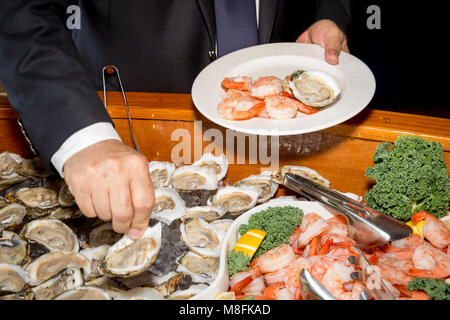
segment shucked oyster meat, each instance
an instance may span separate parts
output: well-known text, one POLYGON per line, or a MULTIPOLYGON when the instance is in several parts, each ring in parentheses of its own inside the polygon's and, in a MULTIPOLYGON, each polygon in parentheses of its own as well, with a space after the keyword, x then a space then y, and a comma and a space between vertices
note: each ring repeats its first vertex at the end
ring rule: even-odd
POLYGON ((189 250, 189 252, 178 259, 177 262, 179 265, 177 269, 178 272, 183 272, 191 276, 193 281, 199 283, 210 283, 215 280, 218 272, 219 264, 219 258, 213 257, 204 257, 193 252, 189 250))
POLYGON ((29 280, 29 276, 20 266, 8 264, 0 263, 0 292, 18 292, 22 290, 25 286, 29 280))
POLYGON ((200 218, 208 222, 210 222, 218 219, 223 216, 226 212, 226 210, 224 207, 216 206, 197 206, 195 207, 187 208, 185 218, 200 218))
POLYGON ((187 219, 180 225, 181 237, 189 249, 202 256, 207 257, 218 257, 220 254, 220 246, 225 234, 222 230, 213 227, 205 221, 199 218, 193 218, 191 219, 187 219))
POLYGON ((189 191, 201 189, 206 190, 213 190, 217 189, 218 185, 218 181, 216 171, 212 169, 207 167, 189 166, 184 166, 177 168, 173 174, 171 181, 171 184, 175 189, 183 191, 189 191))
POLYGON ((15 192, 8 193, 6 196, 7 200, 11 202, 17 202, 24 205, 28 208, 27 213, 33 216, 34 215, 38 216, 47 214, 49 210, 58 206, 59 206, 58 195, 56 191, 50 188, 42 187, 38 187, 34 188, 23 188, 15 192))
POLYGON ((65 291, 54 298, 54 300, 112 300, 111 294, 106 290, 93 286, 80 286, 70 290, 65 291))
POLYGON ((58 274, 54 277, 50 279, 38 286, 32 288, 36 300, 49 300, 62 293, 65 291, 73 289, 83 285, 83 278, 81 270, 77 267, 69 267, 58 274))
POLYGON ((335 101, 340 94, 341 90, 339 85, 336 79, 330 75, 326 73, 318 71, 306 71, 298 70, 289 76, 289 87, 296 98, 308 106, 319 107, 323 107, 328 105, 335 101))
POLYGON ((140 273, 146 270, 155 260, 159 252, 161 245, 162 228, 161 223, 158 223, 152 227, 148 227, 140 239, 136 240, 131 239, 127 234, 122 239, 108 249, 108 253, 104 258, 100 266, 102 273, 109 276, 129 277, 140 273))
POLYGON ((23 206, 19 204, 10 204, 0 209, 0 231, 1 231, 9 227, 16 226, 21 224, 26 214, 26 208, 23 206))
POLYGON ((46 248, 51 252, 55 251, 78 252, 79 248, 78 238, 74 232, 64 223, 57 219, 37 219, 39 220, 34 220, 25 225, 22 231, 23 236, 29 240, 37 242, 46 248))

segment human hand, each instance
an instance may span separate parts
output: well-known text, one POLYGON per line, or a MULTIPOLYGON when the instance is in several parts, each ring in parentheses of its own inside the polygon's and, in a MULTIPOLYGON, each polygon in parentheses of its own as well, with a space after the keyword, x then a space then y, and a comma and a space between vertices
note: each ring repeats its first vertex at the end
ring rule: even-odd
POLYGON ((333 65, 338 64, 341 50, 349 52, 346 35, 339 27, 337 24, 330 20, 323 19, 316 22, 300 35, 296 42, 301 43, 319 44, 318 45, 325 49, 325 59, 328 63, 333 65))
POLYGON ((85 216, 92 218, 97 217, 105 221, 112 221, 113 229, 119 233, 128 233, 131 238, 138 239, 147 228, 154 201, 154 191, 149 173, 147 159, 133 149, 116 140, 108 140, 99 142, 80 151, 67 160, 64 166, 64 172, 65 180, 79 207, 85 216))

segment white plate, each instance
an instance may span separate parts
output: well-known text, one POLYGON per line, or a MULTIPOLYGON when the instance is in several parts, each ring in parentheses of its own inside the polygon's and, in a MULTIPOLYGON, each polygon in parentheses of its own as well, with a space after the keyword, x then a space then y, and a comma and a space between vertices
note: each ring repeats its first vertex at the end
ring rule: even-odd
POLYGON ((227 257, 228 253, 234 246, 240 236, 239 231, 239 226, 242 224, 247 224, 251 215, 271 207, 279 207, 290 206, 302 209, 304 215, 314 212, 318 214, 325 219, 332 218, 334 215, 329 212, 316 202, 302 201, 281 198, 271 200, 268 202, 255 207, 244 213, 235 220, 228 230, 221 248, 219 271, 217 277, 205 291, 191 298, 195 300, 212 300, 220 292, 228 291, 229 276, 228 275, 227 257))
POLYGON ((206 67, 195 79, 192 89, 192 98, 197 109, 208 119, 224 127, 244 133, 264 135, 288 135, 299 134, 317 131, 333 126, 351 118, 365 108, 371 100, 375 91, 375 79, 371 71, 362 61, 351 55, 344 52, 340 55, 339 64, 335 66, 329 65, 324 59, 324 51, 319 45, 292 43, 276 43, 256 46, 240 50, 227 55, 215 61, 206 67), (221 83, 224 77, 239 76, 248 76, 256 79, 261 76, 273 75, 282 78, 299 69, 306 70, 318 70, 333 75, 338 81, 342 89, 341 95, 337 102, 330 106, 322 109, 317 113, 283 121, 258 118, 240 121, 223 120, 217 112, 217 105, 220 101, 221 83))

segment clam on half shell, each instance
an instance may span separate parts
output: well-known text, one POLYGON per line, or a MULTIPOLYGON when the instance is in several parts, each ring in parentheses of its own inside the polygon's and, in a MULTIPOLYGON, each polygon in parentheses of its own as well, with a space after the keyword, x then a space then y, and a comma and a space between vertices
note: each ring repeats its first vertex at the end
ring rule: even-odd
POLYGON ((220 249, 221 243, 225 235, 225 232, 212 226, 202 219, 198 218, 194 218, 190 219, 187 219, 180 225, 181 237, 189 249, 198 254, 205 257, 218 257, 220 254, 220 249))
POLYGON ((217 157, 210 153, 206 153, 202 155, 202 156, 199 160, 193 163, 193 166, 210 168, 211 169, 216 173, 218 181, 222 180, 225 176, 228 170, 228 162, 226 156, 223 154, 217 157))
POLYGON ((340 94, 341 90, 339 84, 335 78, 326 73, 318 71, 305 71, 299 70, 290 75, 290 79, 289 86, 294 96, 306 105, 316 107, 324 107, 334 102, 340 94))
POLYGON ((107 276, 130 277, 136 275, 146 270, 155 260, 159 252, 161 245, 162 228, 161 223, 158 223, 152 227, 148 227, 140 239, 136 240, 131 239, 128 235, 124 235, 122 239, 108 249, 107 253, 100 265, 101 272, 107 276))
POLYGON ((216 173, 213 169, 206 167, 200 167, 192 165, 193 166, 185 166, 177 168, 173 174, 171 180, 171 184, 176 190, 185 191, 190 191, 202 189, 203 190, 216 190, 218 186, 218 181, 216 173))
POLYGON ((46 248, 51 252, 57 251, 74 252, 79 252, 79 245, 78 238, 71 228, 61 221, 57 219, 37 219, 39 220, 34 220, 25 225, 22 231, 23 236, 29 240, 37 242, 46 248))

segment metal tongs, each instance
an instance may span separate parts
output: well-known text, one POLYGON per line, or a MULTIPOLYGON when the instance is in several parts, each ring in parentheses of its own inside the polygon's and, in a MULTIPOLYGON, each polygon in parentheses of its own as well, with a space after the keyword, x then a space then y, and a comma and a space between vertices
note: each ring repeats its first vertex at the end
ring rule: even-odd
POLYGON ((290 189, 311 200, 316 201, 332 213, 344 215, 348 221, 348 225, 349 237, 355 240, 358 247, 364 248, 383 245, 391 241, 398 240, 407 237, 412 233, 412 229, 408 226, 382 213, 352 199, 336 191, 323 186, 311 180, 295 174, 290 173, 286 173, 284 179, 284 185, 290 189))
POLYGON ((105 75, 109 76, 113 76, 116 75, 122 94, 127 114, 129 124, 129 128, 134 146, 136 151, 140 153, 140 148, 136 138, 135 135, 128 106, 127 100, 124 88, 120 77, 119 70, 113 65, 107 65, 109 66, 105 66, 102 70, 103 89, 104 99, 104 105, 106 110, 107 108, 107 104, 106 83, 106 79, 105 75))

